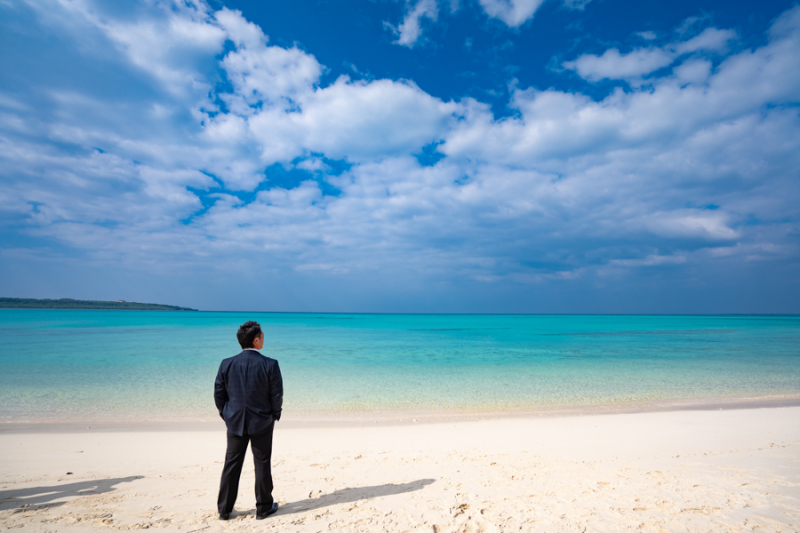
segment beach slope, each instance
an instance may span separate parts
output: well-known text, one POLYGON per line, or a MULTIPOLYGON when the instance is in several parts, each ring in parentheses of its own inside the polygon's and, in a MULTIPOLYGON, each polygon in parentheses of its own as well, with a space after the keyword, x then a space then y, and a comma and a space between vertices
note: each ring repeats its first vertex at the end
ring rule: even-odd
POLYGON ((144 529, 193 532, 250 531, 432 532, 731 531, 783 532, 800 530, 800 407, 662 412, 530 418, 515 418, 419 424, 324 426, 283 424, 276 429, 273 468, 279 512, 265 521, 254 520, 253 467, 247 459, 233 520, 218 522, 214 504, 225 444, 223 422, 204 428, 156 431, 135 426, 109 431, 87 428, 65 432, 36 426, 28 429, 5 428, 1 430, 0 523, 6 528, 37 532, 65 532, 144 529))

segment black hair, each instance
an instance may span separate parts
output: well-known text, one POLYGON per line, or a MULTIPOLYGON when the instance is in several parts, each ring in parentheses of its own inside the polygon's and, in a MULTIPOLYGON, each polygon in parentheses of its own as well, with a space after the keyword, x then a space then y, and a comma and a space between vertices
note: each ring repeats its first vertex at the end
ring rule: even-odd
POLYGON ((252 348, 255 339, 262 334, 262 331, 259 324, 254 321, 247 321, 238 328, 237 335, 237 339, 242 349, 252 348))

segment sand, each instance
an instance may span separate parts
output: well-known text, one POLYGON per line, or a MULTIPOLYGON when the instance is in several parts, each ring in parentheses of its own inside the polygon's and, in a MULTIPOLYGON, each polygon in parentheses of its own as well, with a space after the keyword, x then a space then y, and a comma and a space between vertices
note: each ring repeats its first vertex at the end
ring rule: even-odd
POLYGON ((0 528, 39 532, 64 532, 148 529, 171 531, 389 532, 634 531, 800 531, 800 407, 685 411, 514 418, 431 423, 325 425, 278 423, 272 465, 280 512, 264 521, 254 520, 253 467, 248 458, 233 519, 227 523, 217 520, 215 501, 225 443, 223 422, 173 430, 133 424, 106 429, 55 429, 42 426, 0 428, 0 528))

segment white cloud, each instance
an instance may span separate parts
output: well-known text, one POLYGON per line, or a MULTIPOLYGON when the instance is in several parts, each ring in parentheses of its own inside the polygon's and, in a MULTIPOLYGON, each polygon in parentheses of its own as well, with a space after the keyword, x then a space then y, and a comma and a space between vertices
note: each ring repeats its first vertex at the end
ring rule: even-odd
POLYGON ((702 33, 686 41, 681 42, 674 46, 675 52, 680 55, 697 51, 709 51, 719 53, 724 53, 727 51, 729 42, 737 38, 736 32, 725 29, 721 30, 716 28, 706 28, 702 33))
POLYGON ((712 64, 709 60, 696 60, 688 61, 679 65, 673 69, 674 75, 683 82, 698 84, 705 83, 711 74, 712 64))
POLYGON ((257 45, 253 47, 240 46, 237 50, 229 52, 221 62, 229 80, 234 85, 235 91, 229 95, 222 95, 227 104, 238 114, 249 114, 256 111, 248 108, 261 104, 265 107, 277 106, 283 109, 290 107, 292 102, 311 90, 321 74, 321 67, 314 57, 296 48, 287 49, 276 46, 257 45))
MULTIPOLYGON (((532 18, 534 14, 545 0, 479 0, 479 2, 488 16, 499 19, 509 26, 514 28, 519 26, 532 18)), ((565 3, 569 6, 577 3, 575 2, 566 1, 565 3)), ((580 4, 585 5, 582 1, 580 4)))
MULTIPOLYGON (((398 37, 395 43, 411 48, 415 45, 422 34, 421 22, 424 17, 432 21, 436 21, 438 17, 438 9, 437 0, 419 0, 410 8, 411 0, 407 0, 406 14, 402 23, 397 27, 385 21, 384 26, 394 32, 398 37)), ((511 28, 517 28, 531 19, 545 0, 478 0, 485 14, 492 18, 499 19, 511 28)), ((591 0, 563 0, 562 4, 566 9, 581 11, 589 4, 591 0)), ((450 0, 450 13, 456 13, 460 8, 460 0, 450 0)))
POLYGON ((161 80, 167 89, 181 96, 186 96, 188 92, 207 91, 210 87, 208 81, 197 77, 196 65, 221 47, 226 36, 224 31, 217 26, 209 23, 210 17, 205 4, 194 2, 175 3, 172 9, 164 9, 131 22, 106 16, 93 4, 84 0, 76 0, 68 3, 47 1, 35 5, 43 12, 51 10, 56 5, 69 11, 71 16, 82 17, 86 23, 98 29, 138 67, 161 80))
MULTIPOLYGON (((433 140, 437 140, 457 108, 454 103, 446 103, 429 95, 411 83, 380 80, 369 82, 358 81, 353 82, 346 78, 341 78, 333 84, 308 95, 302 102, 302 112, 286 114, 290 127, 302 136, 302 145, 308 150, 324 153, 336 159, 345 158, 355 160, 414 152, 433 140)), ((261 122, 257 116, 251 120, 255 129, 268 128, 270 119, 261 122)))
POLYGON ((219 25, 224 29, 228 38, 238 47, 253 50, 263 46, 267 44, 268 39, 259 26, 246 20, 242 15, 241 11, 228 9, 224 7, 214 14, 214 18, 219 25))
POLYGON ((330 170, 330 168, 321 158, 311 158, 305 159, 299 162, 295 165, 297 168, 311 172, 326 172, 330 170))
MULTIPOLYGON (((438 8, 436 0, 417 0, 413 7, 407 6, 407 10, 403 22, 396 28, 387 23, 386 26, 390 28, 399 36, 394 43, 411 48, 417 43, 422 34, 421 19, 426 18, 432 21, 436 21, 438 17, 438 8)), ((454 11, 458 8, 457 3, 450 7, 454 11)))
POLYGON ((647 229, 655 234, 667 237, 694 238, 712 240, 733 240, 740 237, 740 233, 730 227, 727 222, 729 214, 712 211, 698 210, 674 210, 667 213, 656 213, 644 216, 642 222, 647 229))
POLYGON ((580 55, 576 60, 563 63, 565 68, 576 71, 579 76, 590 81, 598 81, 604 79, 620 79, 633 78, 645 75, 671 64, 674 60, 674 55, 660 48, 637 49, 627 54, 621 54, 617 48, 607 50, 600 56, 589 54, 580 55))
MULTIPOLYGON (((679 57, 696 52, 711 52, 719 54, 727 52, 729 41, 737 38, 736 31, 713 28, 706 28, 702 33, 685 41, 670 43, 661 47, 637 48, 626 54, 621 53, 617 48, 608 49, 602 55, 586 54, 580 55, 577 59, 563 63, 564 68, 575 71, 581 77, 591 82, 595 82, 605 79, 616 79, 634 80, 673 64, 679 57)), ((637 34, 648 40, 656 39, 656 35, 651 31, 637 34)))

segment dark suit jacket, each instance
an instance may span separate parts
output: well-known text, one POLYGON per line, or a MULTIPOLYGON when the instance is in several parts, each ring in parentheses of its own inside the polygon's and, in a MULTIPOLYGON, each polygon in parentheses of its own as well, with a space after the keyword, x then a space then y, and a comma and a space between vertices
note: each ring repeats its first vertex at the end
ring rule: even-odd
POLYGON ((229 433, 240 436, 244 434, 254 435, 268 429, 271 424, 281 416, 283 393, 282 379, 277 360, 266 357, 254 350, 244 350, 240 354, 222 361, 215 382, 214 398, 221 417, 225 420, 229 433))

